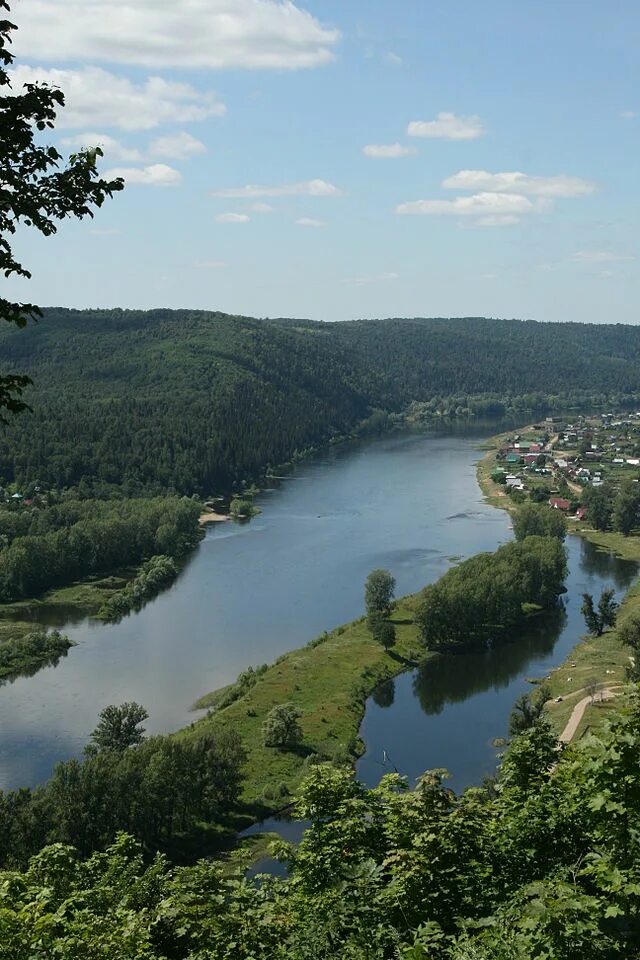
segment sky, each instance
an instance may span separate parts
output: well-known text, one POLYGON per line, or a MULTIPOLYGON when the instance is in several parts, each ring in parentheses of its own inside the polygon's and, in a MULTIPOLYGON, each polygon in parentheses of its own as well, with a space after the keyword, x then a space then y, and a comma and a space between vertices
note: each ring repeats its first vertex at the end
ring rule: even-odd
POLYGON ((60 86, 67 100, 49 140, 66 152, 100 144, 104 174, 124 176, 127 187, 89 220, 65 222, 52 239, 21 229, 14 245, 34 277, 5 281, 5 294, 51 306, 200 308, 261 317, 292 316, 328 321, 391 316, 495 316, 570 321, 637 323, 640 319, 640 4, 635 0, 139 0, 11 0, 11 19, 15 21, 13 87, 38 79, 60 86))

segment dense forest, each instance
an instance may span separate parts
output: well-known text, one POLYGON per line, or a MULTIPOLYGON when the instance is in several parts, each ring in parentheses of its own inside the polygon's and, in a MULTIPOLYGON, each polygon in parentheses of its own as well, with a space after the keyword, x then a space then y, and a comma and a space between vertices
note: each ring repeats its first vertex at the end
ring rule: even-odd
MULTIPOLYGON (((110 572, 158 555, 180 557, 198 542, 201 532, 198 522, 200 508, 198 503, 185 497, 168 496, 147 499, 109 500, 88 500, 64 499, 57 503, 32 505, 0 510, 0 603, 39 595, 46 590, 90 575, 110 572)), ((166 570, 161 580, 168 580, 166 570)), ((143 573, 149 581, 148 571, 143 573)))
POLYGON ((309 770, 296 812, 311 823, 298 849, 279 844, 291 870, 289 879, 264 878, 260 885, 231 875, 210 859, 192 867, 174 868, 162 857, 145 863, 140 845, 124 834, 106 851, 83 861, 72 846, 53 845, 32 858, 26 872, 0 872, 0 935, 7 960, 41 957, 170 960, 570 960, 604 960, 638 956, 640 945, 640 783, 636 764, 640 745, 640 706, 636 700, 597 737, 589 736, 576 747, 560 753, 546 721, 540 718, 509 745, 496 780, 457 796, 446 788, 441 770, 426 773, 412 792, 397 774, 386 775, 377 788, 367 791, 347 770, 320 765, 309 770))
POLYGON ((224 491, 331 438, 385 425, 385 415, 399 413, 413 403, 420 403, 420 415, 498 413, 515 407, 540 410, 569 403, 605 403, 640 395, 640 329, 622 325, 555 324, 478 318, 364 320, 338 324, 296 320, 260 320, 199 311, 49 310, 41 321, 23 330, 0 329, 0 370, 28 374, 35 383, 25 396, 33 411, 13 419, 0 433, 0 482, 77 488, 81 496, 137 495, 167 491, 207 494, 224 491))
POLYGON ((105 708, 83 758, 58 763, 50 780, 41 786, 0 793, 0 865, 21 867, 46 844, 56 841, 73 844, 81 855, 87 856, 109 844, 122 829, 131 833, 149 850, 155 851, 179 835, 182 839, 204 821, 214 823, 237 802, 241 780, 241 766, 245 756, 239 737, 230 729, 215 737, 203 736, 193 739, 157 736, 145 739, 140 724, 147 716, 146 710, 134 702, 105 708))
POLYGON ((506 544, 493 553, 480 553, 453 567, 436 582, 424 588, 418 604, 417 619, 425 645, 430 650, 456 649, 461 650, 486 647, 511 638, 513 629, 522 623, 529 612, 553 609, 562 590, 567 571, 566 552, 559 537, 534 535, 506 544))

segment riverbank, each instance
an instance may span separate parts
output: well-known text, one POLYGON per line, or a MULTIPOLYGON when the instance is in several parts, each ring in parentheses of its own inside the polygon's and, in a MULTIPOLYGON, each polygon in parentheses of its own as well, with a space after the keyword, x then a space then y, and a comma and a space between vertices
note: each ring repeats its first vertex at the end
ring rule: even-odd
MULTIPOLYGON (((91 578, 46 592, 42 597, 24 600, 6 604, 0 604, 0 649, 5 642, 20 639, 44 623, 51 624, 72 623, 85 617, 95 616, 106 601, 135 578, 137 572, 137 568, 127 568, 113 575, 91 578)), ((37 664, 32 663, 30 669, 37 664)))
MULTIPOLYGON (((614 687, 617 696, 600 699, 597 692, 582 712, 570 739, 578 740, 590 730, 599 726, 623 703, 626 685, 626 668, 629 662, 629 650, 619 641, 615 628, 596 638, 587 635, 573 649, 562 664, 552 672, 548 678, 539 678, 550 686, 551 698, 547 704, 547 713, 554 729, 559 735, 565 730, 575 708, 588 688, 596 687, 598 691, 614 687)), ((586 522, 570 520, 568 532, 569 536, 578 536, 592 543, 600 550, 614 554, 623 559, 640 563, 640 537, 597 531, 586 522)), ((504 487, 490 479, 496 467, 496 452, 503 444, 508 435, 504 433, 494 437, 488 442, 486 451, 477 464, 478 482, 486 501, 498 508, 514 512, 518 507, 505 492, 504 487)), ((636 582, 625 595, 619 614, 620 621, 630 614, 640 613, 640 582, 636 582)))
POLYGON ((214 523, 225 522, 231 519, 229 515, 216 513, 218 512, 209 511, 200 515, 199 520, 199 525, 204 526, 210 523, 214 523))

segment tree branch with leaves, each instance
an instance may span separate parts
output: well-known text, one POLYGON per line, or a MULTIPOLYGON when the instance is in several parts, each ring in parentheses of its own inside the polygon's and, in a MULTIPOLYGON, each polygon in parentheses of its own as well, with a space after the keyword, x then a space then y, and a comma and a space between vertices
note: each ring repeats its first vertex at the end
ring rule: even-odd
MULTIPOLYGON (((57 148, 43 142, 43 137, 54 129, 58 110, 65 106, 63 91, 45 84, 25 83, 20 91, 12 88, 10 70, 15 58, 9 48, 16 25, 7 19, 0 19, 0 270, 6 278, 16 276, 31 279, 31 272, 16 256, 12 248, 13 238, 20 227, 33 228, 46 237, 57 232, 57 222, 69 217, 80 219, 93 216, 93 208, 99 207, 125 185, 121 177, 108 181, 99 175, 96 164, 102 152, 98 147, 74 153, 65 160, 57 148)), ((0 420, 4 412, 17 413, 28 407, 22 395, 31 378, 15 373, 0 375, 0 420)), ((37 321, 42 315, 39 307, 32 302, 14 301, 0 296, 0 319, 24 328, 29 320, 37 321)), ((0 13, 10 11, 8 0, 0 0, 0 13)))

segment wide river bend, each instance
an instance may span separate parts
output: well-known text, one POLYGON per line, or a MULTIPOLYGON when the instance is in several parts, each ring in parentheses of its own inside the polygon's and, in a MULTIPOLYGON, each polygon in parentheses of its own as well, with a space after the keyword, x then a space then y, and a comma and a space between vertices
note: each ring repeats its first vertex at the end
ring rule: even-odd
MULTIPOLYGON (((270 661, 324 631, 361 615, 363 582, 373 567, 387 567, 397 576, 397 594, 412 592, 441 575, 455 560, 497 547, 511 536, 508 515, 485 504, 474 475, 479 443, 502 425, 474 424, 442 432, 398 436, 335 449, 292 470, 287 479, 258 497, 263 513, 247 525, 215 524, 173 586, 139 612, 112 626, 89 620, 60 624, 78 644, 57 665, 0 687, 0 788, 30 785, 47 779, 56 761, 80 754, 102 706, 133 699, 145 705, 150 715, 146 728, 153 733, 174 730, 192 721, 191 704, 202 694, 232 681, 244 667, 270 661)), ((579 595, 584 588, 593 592, 610 583, 622 592, 635 576, 636 566, 597 552, 576 538, 569 538, 570 570, 568 603, 556 626, 494 655, 438 659, 384 687, 369 703, 361 732, 368 749, 358 765, 359 776, 373 784, 384 770, 383 757, 411 778, 430 767, 445 766, 454 772, 453 787, 463 786, 492 771, 495 757, 491 740, 505 734, 508 715, 516 695, 529 688, 524 677, 542 674, 561 659, 580 636, 579 595)))

